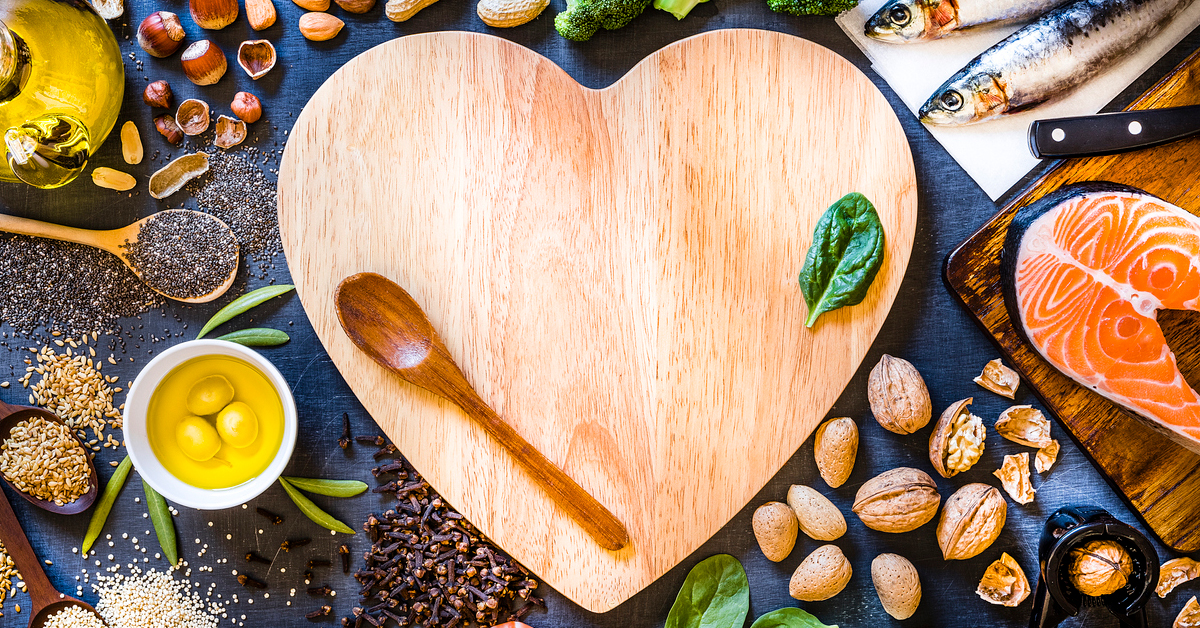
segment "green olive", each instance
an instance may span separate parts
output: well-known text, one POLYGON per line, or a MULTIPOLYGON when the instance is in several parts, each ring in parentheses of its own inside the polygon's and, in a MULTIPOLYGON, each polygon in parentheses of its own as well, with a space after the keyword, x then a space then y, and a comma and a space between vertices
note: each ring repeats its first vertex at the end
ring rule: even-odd
POLYGON ((234 388, 227 379, 220 375, 212 375, 195 383, 190 390, 186 402, 187 410, 193 414, 200 416, 215 414, 232 401, 234 394, 234 388))
POLYGON ((215 428, 206 420, 198 416, 187 416, 176 426, 176 441, 183 453, 189 458, 198 462, 202 462, 212 459, 221 447, 221 440, 215 428))
POLYGON ((256 440, 258 433, 258 419, 253 409, 244 402, 233 402, 223 408, 218 415, 216 421, 216 428, 222 440, 234 448, 243 448, 249 446, 256 440))

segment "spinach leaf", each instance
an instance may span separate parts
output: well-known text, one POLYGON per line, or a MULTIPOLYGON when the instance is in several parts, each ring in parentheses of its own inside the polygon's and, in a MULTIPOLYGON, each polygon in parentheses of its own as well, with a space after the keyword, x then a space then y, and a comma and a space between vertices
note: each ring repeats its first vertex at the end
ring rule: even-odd
POLYGON ((839 628, 835 625, 830 626, 820 622, 816 617, 801 609, 789 607, 776 610, 761 616, 752 624, 751 628, 839 628))
POLYGON ((822 216, 815 227, 813 242, 806 255, 805 263, 799 278, 801 289, 808 308, 807 327, 811 328, 822 313, 860 303, 864 298, 881 265, 884 253, 884 232, 876 210, 866 197, 858 193, 850 193, 838 200, 822 216))
POLYGON ((698 563, 688 575, 668 615, 664 628, 742 628, 749 610, 749 593, 747 577, 743 568, 736 558, 726 554, 718 554, 698 563))

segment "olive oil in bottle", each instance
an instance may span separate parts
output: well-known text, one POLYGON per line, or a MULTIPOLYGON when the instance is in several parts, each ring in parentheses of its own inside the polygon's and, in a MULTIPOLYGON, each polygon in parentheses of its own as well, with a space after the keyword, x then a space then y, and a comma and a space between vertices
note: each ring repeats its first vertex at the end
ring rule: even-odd
POLYGON ((124 70, 117 42, 105 21, 83 0, 5 0, 0 3, 0 130, 5 158, 0 165, 0 181, 21 181, 42 188, 55 188, 70 182, 83 170, 90 156, 114 128, 124 91, 124 70))

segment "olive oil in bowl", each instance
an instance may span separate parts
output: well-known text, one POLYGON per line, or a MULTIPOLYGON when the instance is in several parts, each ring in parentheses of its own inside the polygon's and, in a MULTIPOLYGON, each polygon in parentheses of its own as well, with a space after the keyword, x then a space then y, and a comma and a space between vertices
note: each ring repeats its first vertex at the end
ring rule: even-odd
POLYGON ((158 385, 151 396, 146 417, 146 431, 153 454, 166 470, 183 483, 200 489, 225 489, 235 487, 255 479, 269 467, 282 445, 284 430, 284 408, 279 395, 267 377, 254 366, 236 357, 215 354, 193 358, 171 370, 158 385))

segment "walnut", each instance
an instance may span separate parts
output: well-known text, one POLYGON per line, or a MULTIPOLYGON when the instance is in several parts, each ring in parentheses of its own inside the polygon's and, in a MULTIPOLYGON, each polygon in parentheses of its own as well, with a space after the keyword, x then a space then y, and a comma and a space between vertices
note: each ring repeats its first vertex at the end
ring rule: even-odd
POLYGON ((1027 598, 1031 591, 1029 582, 1019 564, 1008 553, 1002 553, 1001 557, 990 565, 985 572, 979 584, 976 592, 981 598, 990 603, 1010 607, 1017 607, 1027 598))
POLYGON ((1055 462, 1059 451, 1059 444, 1057 440, 1052 440, 1049 444, 1038 451, 1036 455, 1035 464, 1036 471, 1039 473, 1045 472, 1051 468, 1055 462))
POLYGON ((1200 576, 1200 564, 1188 557, 1182 557, 1165 562, 1160 569, 1159 580, 1156 587, 1156 592, 1160 598, 1165 598, 1168 593, 1181 584, 1200 576))
POLYGON ((873 414, 880 425, 891 432, 903 435, 912 434, 927 425, 931 417, 932 408, 928 390, 920 374, 914 366, 905 360, 884 354, 870 373, 868 383, 868 398, 873 414))
POLYGON ((940 503, 940 497, 936 485, 930 476, 923 471, 913 468, 901 467, 883 473, 864 483, 857 492, 852 509, 867 527, 881 532, 900 533, 914 530, 933 519, 940 503))
POLYGON ((1200 628, 1200 603, 1194 595, 1184 606, 1174 621, 1173 628, 1200 628))
POLYGON ((1070 558, 1069 576, 1071 582, 1081 593, 1091 596, 1102 596, 1116 592, 1126 585, 1133 568, 1132 559, 1127 551, 1119 544, 1110 540, 1093 540, 1071 551, 1070 558))
POLYGON ((965 560, 976 556, 992 544, 999 535, 1005 524, 1007 505, 999 490, 986 484, 974 483, 963 486, 947 500, 937 526, 937 537, 944 560, 965 560))
POLYGON ((973 398, 967 398, 954 403, 942 413, 930 436, 929 447, 929 457, 935 469, 942 477, 949 478, 972 467, 983 454, 986 431, 981 418, 968 411, 973 398))
POLYGON ((1020 382, 1018 374, 1013 370, 1005 366, 999 358, 986 363, 980 376, 974 378, 974 382, 994 393, 1013 399, 1020 382))
POLYGON ((1006 455, 1000 469, 992 473, 1000 479, 1005 490, 1013 500, 1023 505, 1033 502, 1036 492, 1030 484, 1029 457, 1028 453, 1006 455))

